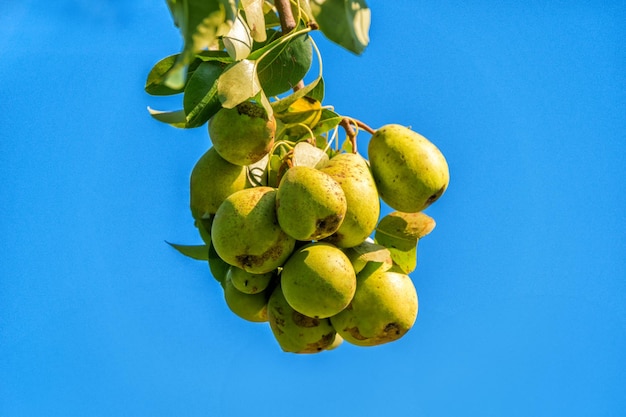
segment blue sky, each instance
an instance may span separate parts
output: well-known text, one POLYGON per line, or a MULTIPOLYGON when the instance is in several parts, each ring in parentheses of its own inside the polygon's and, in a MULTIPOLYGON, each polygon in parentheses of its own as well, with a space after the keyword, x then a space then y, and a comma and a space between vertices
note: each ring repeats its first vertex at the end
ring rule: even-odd
POLYGON ((372 1, 371 44, 359 58, 315 35, 323 57, 327 104, 376 128, 388 123, 407 124, 436 143, 447 157, 452 179, 446 194, 426 211, 438 222, 435 230, 420 243, 418 268, 411 275, 419 294, 420 312, 414 328, 399 342, 374 348, 359 348, 345 344, 335 351, 304 356, 281 353, 267 326, 245 322, 230 313, 206 265, 180 256, 164 242, 199 243, 188 209, 188 180, 192 166, 210 144, 204 128, 179 131, 150 119, 145 107, 176 108, 179 99, 150 97, 142 91, 146 75, 156 60, 179 50, 181 42, 164 2, 62 1, 44 3, 31 1, 0 5, 0 232, 0 416, 103 416, 312 415, 521 416, 622 416, 626 414, 626 202, 626 6, 621 2, 576 1, 566 2, 396 2, 393 8, 372 1))

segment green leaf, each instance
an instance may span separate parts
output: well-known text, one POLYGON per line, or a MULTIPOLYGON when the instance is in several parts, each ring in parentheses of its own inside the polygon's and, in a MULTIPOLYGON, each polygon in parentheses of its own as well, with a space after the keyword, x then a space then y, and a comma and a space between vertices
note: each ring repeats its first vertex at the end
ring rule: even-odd
POLYGON ((343 117, 331 110, 324 108, 323 107, 322 112, 320 119, 316 125, 313 129, 314 134, 319 135, 323 134, 333 129, 338 126, 341 121, 343 117))
POLYGON ((292 106, 295 102, 301 98, 309 95, 309 93, 315 89, 318 83, 322 81, 322 77, 319 77, 308 85, 283 98, 272 103, 272 107, 276 113, 283 113, 288 111, 290 106, 292 106))
POLYGON ((145 87, 145 91, 149 94, 158 96, 165 95, 171 95, 181 93, 183 88, 174 89, 162 84, 163 76, 174 66, 179 54, 175 54, 164 58, 154 65, 148 75, 145 87))
POLYGON ((174 248, 179 252, 184 255, 193 259, 205 261, 209 260, 209 248, 205 245, 182 245, 166 242, 168 244, 174 248))
POLYGON ((148 111, 152 117, 161 122, 169 124, 174 127, 181 128, 185 128, 187 123, 185 114, 184 110, 170 111, 161 111, 152 109, 148 106, 148 111))
POLYGON ((364 0, 310 0, 310 5, 312 12, 319 27, 323 34, 330 40, 356 54, 361 54, 369 42, 369 32, 371 16, 370 10, 364 0))
POLYGON ((255 65, 254 61, 245 59, 228 66, 219 78, 217 83, 218 95, 223 107, 228 108, 232 108, 241 103, 257 95, 261 91, 261 86, 257 77, 255 65))
POLYGON ((394 212, 382 218, 376 228, 375 237, 375 242, 388 248, 394 262, 403 271, 408 274, 416 268, 417 262, 417 247, 418 241, 432 231, 435 226, 435 221, 429 216, 421 212, 415 213, 394 212))
POLYGON ((182 51, 171 68, 164 75, 163 84, 174 90, 180 89, 184 86, 186 74, 186 68, 193 60, 197 52, 217 45, 218 38, 228 33, 236 17, 237 11, 236 0, 168 0, 168 4, 175 23, 180 30, 184 43, 182 51))
POLYGON ((323 102, 324 94, 324 82, 322 77, 320 76, 316 81, 316 83, 311 91, 307 93, 307 96, 320 102, 323 102))
POLYGON ((215 279, 221 283, 225 282, 226 275, 230 266, 230 265, 220 258, 213 246, 209 244, 208 259, 209 266, 211 273, 215 279))
POLYGON ((221 103, 218 96, 218 80, 223 71, 223 64, 213 61, 209 61, 201 63, 190 78, 186 87, 183 99, 183 106, 186 116, 186 127, 192 128, 201 126, 209 120, 221 107, 221 103))
POLYGON ((267 96, 275 96, 286 92, 294 87, 306 75, 310 68, 312 63, 312 46, 308 34, 302 34, 284 43, 280 43, 280 39, 271 43, 271 51, 259 59, 257 70, 258 78, 264 91, 267 96))

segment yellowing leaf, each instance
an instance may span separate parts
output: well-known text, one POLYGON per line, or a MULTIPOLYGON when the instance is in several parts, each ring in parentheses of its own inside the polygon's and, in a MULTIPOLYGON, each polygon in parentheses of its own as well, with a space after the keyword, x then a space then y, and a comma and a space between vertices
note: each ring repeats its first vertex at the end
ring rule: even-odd
POLYGON ((263 9, 264 0, 241 0, 241 3, 245 12, 246 19, 252 38, 258 42, 264 42, 267 38, 265 27, 265 19, 263 9))
POLYGON ((253 43, 249 28, 248 27, 241 17, 237 17, 233 25, 227 35, 222 38, 225 47, 230 57, 237 61, 247 58, 251 51, 253 43))
POLYGON ((241 103, 253 97, 259 93, 261 88, 257 75, 254 61, 245 59, 228 66, 218 80, 218 96, 224 108, 232 108, 241 103))
POLYGON ((411 272, 415 269, 417 262, 417 245, 419 240, 431 232, 435 226, 435 221, 429 216, 421 212, 415 213, 410 213, 394 212, 382 218, 376 229, 375 236, 375 241, 389 249, 394 262, 407 274, 411 272))

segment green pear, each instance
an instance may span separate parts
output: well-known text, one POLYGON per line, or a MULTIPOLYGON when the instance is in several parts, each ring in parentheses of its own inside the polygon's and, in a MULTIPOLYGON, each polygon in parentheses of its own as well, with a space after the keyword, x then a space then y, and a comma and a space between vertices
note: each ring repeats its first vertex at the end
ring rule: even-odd
POLYGON ((247 294, 240 291, 234 286, 232 281, 228 275, 224 283, 224 297, 227 305, 231 311, 241 318, 248 321, 255 322, 268 322, 267 305, 268 297, 266 293, 262 291, 254 294, 247 294))
POLYGON ((294 252, 284 265, 281 275, 281 283, 284 295, 290 305, 297 311, 309 317, 322 318, 330 317, 342 311, 350 302, 355 294, 356 286, 356 275, 349 259, 341 250, 329 243, 317 242, 305 246, 294 252))
POLYGON ((331 322, 336 330, 347 342, 361 346, 374 346, 394 341, 405 335, 414 324, 418 311, 418 299, 414 285, 408 275, 390 270, 384 271, 379 269, 360 272, 357 277, 357 290, 349 306, 338 314, 330 318, 331 322))
POLYGON ((321 319, 309 317, 302 314, 293 309, 286 300, 279 284, 273 291, 268 302, 268 320, 273 334, 283 351, 297 353, 318 353, 334 345, 335 344, 336 332, 330 323, 329 319, 321 319))
POLYGON ((209 120, 208 130, 213 146, 222 157, 233 164, 243 166, 252 164, 260 160, 269 153, 273 145, 276 128, 276 122, 273 116, 269 116, 261 105, 249 101, 240 104, 230 109, 222 108, 209 120))
POLYGON ((352 247, 360 244, 372 233, 376 226, 380 213, 380 202, 376 185, 367 163, 363 157, 358 154, 350 153, 340 153, 335 156, 320 170, 329 175, 338 182, 344 192, 347 203, 347 209, 345 217, 338 230, 325 240, 334 244, 339 247, 344 248, 352 247))
POLYGON ((196 163, 191 173, 190 180, 190 207, 192 215, 194 219, 206 219, 216 212, 218 208, 224 199, 236 191, 242 190, 247 187, 247 177, 245 167, 234 165, 222 158, 212 146, 196 163))
POLYGON ((263 274, 254 274, 231 265, 226 275, 236 289, 246 294, 256 294, 266 289, 275 275, 275 271, 270 272, 263 274))
POLYGON ((330 236, 339 228, 345 216, 347 208, 347 203, 345 195, 340 185, 329 175, 314 168, 303 166, 294 166, 286 171, 279 184, 277 196, 277 217, 281 228, 290 236, 298 240, 305 241, 318 240, 330 236))
POLYGON ((224 200, 216 212, 211 229, 211 240, 214 248, 219 257, 229 264, 251 273, 262 274, 273 271, 285 262, 295 247, 295 240, 289 236, 279 227, 276 217, 276 190, 270 187, 260 186, 242 190, 234 193, 224 200))
POLYGON ((421 135, 403 126, 395 124, 391 124, 382 127, 373 134, 368 144, 368 155, 373 176, 376 182, 378 191, 382 200, 395 210, 410 213, 421 211, 437 200, 447 189, 449 181, 449 171, 447 161, 439 149, 431 142, 421 135))

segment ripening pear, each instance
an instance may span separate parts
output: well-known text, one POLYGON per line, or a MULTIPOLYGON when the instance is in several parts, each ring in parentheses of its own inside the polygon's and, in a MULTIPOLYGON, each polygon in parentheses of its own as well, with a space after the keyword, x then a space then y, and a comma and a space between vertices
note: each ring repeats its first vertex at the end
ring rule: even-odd
POLYGON ((289 236, 279 227, 276 217, 276 189, 269 187, 259 186, 242 190, 234 193, 224 200, 218 209, 213 220, 211 235, 212 244, 219 257, 229 264, 251 273, 260 274, 271 272, 284 263, 294 249, 295 240, 289 236))
POLYGON ((218 208, 224 199, 236 191, 242 190, 247 187, 247 177, 245 167, 234 165, 225 160, 211 147, 197 162, 192 171, 190 178, 190 208, 194 219, 206 219, 216 212, 218 208))
POLYGON ((238 290, 246 294, 255 294, 265 290, 268 286, 275 275, 275 271, 262 274, 254 274, 231 265, 227 273, 227 278, 231 281, 233 286, 238 290))
POLYGON ((330 319, 335 329, 347 342, 361 346, 374 346, 394 341, 402 337, 413 325, 416 319, 418 311, 418 300, 416 290, 409 276, 399 272, 385 271, 377 270, 364 271, 357 276, 357 290, 349 306, 345 309, 330 319))
POLYGON ((376 182, 378 191, 382 200, 395 210, 410 213, 421 211, 437 200, 447 189, 449 181, 449 171, 446 159, 437 147, 426 138, 404 126, 393 124, 381 127, 373 134, 368 144, 368 155, 373 176, 376 182))
POLYGON ((263 291, 253 294, 247 294, 242 292, 235 288, 231 280, 228 276, 224 282, 224 296, 226 303, 230 310, 238 316, 248 321, 255 322, 268 322, 267 307, 268 295, 263 291))
POLYGON ((222 157, 233 164, 243 166, 252 164, 262 159, 272 149, 276 128, 276 122, 273 116, 269 116, 261 105, 248 101, 240 104, 230 109, 222 108, 209 120, 208 129, 213 146, 222 157))
POLYGON ((340 153, 333 157, 321 170, 337 181, 343 190, 347 201, 347 209, 345 217, 338 230, 325 240, 334 244, 339 247, 344 248, 352 247, 360 244, 372 233, 378 222, 380 211, 380 202, 375 182, 365 159, 357 153, 340 153))
POLYGON ((318 240, 330 236, 339 228, 345 216, 347 208, 347 201, 341 186, 329 175, 314 168, 306 166, 294 166, 287 170, 279 185, 276 200, 277 217, 281 228, 290 236, 298 240, 305 241, 318 240))
POLYGON ((283 351, 297 353, 318 353, 335 345, 336 332, 330 323, 329 319, 321 319, 309 317, 302 314, 293 309, 286 300, 279 284, 273 291, 268 302, 268 320, 274 336, 283 351))
POLYGON ((341 250, 329 243, 315 242, 304 246, 294 252, 284 265, 281 275, 281 283, 284 295, 290 305, 297 311, 309 317, 322 318, 330 317, 342 311, 351 302, 356 290, 356 275, 349 259, 341 250))

